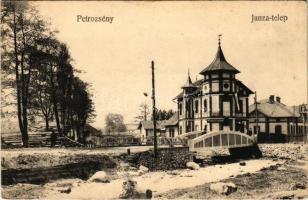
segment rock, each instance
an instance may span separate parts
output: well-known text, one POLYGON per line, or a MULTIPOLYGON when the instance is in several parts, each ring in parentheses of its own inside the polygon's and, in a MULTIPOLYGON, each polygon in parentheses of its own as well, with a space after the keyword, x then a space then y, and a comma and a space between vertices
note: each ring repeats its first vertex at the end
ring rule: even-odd
POLYGON ((186 165, 187 168, 194 170, 198 170, 200 167, 197 163, 193 162, 187 162, 186 165))
POLYGON ((136 189, 137 183, 138 182, 129 179, 129 180, 123 182, 122 187, 122 194, 120 194, 119 198, 125 199, 130 198, 128 199, 133 199, 137 194, 138 196, 138 193, 136 189))
POLYGON ((77 187, 81 185, 80 184, 79 182, 76 182, 72 183, 72 185, 73 187, 77 187))
POLYGON ((135 167, 129 167, 129 170, 133 170, 134 171, 138 169, 135 167))
POLYGON ((93 182, 97 182, 108 183, 110 182, 107 177, 107 174, 103 171, 99 171, 95 173, 88 181, 93 182))
POLYGON ((284 171, 288 169, 284 167, 283 167, 278 167, 277 170, 280 171, 284 171))
POLYGON ((70 193, 71 191, 71 187, 68 187, 58 190, 60 193, 70 193))
POLYGON ((138 170, 138 172, 137 172, 139 176, 140 176, 146 173, 147 172, 145 172, 142 170, 138 170))
POLYGON ((144 172, 149 172, 149 169, 146 167, 142 165, 140 165, 139 170, 143 171, 144 172))
POLYGON ((243 161, 238 164, 241 166, 246 166, 246 162, 243 161))
POLYGON ((173 171, 168 171, 167 174, 172 175, 178 175, 180 173, 176 170, 171 170, 173 171))
POLYGON ((129 171, 128 174, 130 176, 136 176, 140 175, 139 171, 135 172, 137 171, 129 171))
POLYGON ((210 186, 210 190, 211 190, 219 194, 223 194, 228 195, 237 190, 237 188, 235 184, 231 182, 223 183, 224 182, 220 182, 216 183, 212 183, 210 186))
POLYGON ((304 189, 306 189, 306 184, 304 183, 296 183, 291 186, 291 190, 304 189))

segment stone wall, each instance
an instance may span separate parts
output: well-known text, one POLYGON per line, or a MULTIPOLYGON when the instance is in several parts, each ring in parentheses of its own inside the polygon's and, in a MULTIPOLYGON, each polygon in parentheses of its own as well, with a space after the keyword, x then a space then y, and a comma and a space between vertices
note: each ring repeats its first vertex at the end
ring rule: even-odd
POLYGON ((141 165, 148 167, 151 170, 168 170, 181 169, 186 168, 186 163, 191 160, 191 155, 189 152, 189 148, 187 147, 172 147, 168 148, 159 148, 158 151, 158 157, 155 159, 153 150, 151 150, 134 154, 127 158, 127 161, 133 164, 138 167, 141 165))
POLYGON ((117 163, 112 159, 104 159, 106 160, 94 161, 86 161, 78 163, 71 163, 63 165, 52 166, 48 167, 41 167, 25 169, 1 169, 1 181, 2 185, 7 185, 19 183, 25 183, 40 184, 49 182, 51 180, 66 178, 78 178, 86 180, 91 176, 97 171, 108 168, 115 168, 117 163))

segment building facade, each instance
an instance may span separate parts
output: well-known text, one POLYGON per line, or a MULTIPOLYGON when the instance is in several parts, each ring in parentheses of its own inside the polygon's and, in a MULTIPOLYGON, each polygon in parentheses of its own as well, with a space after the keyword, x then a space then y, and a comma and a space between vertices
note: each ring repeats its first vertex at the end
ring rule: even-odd
MULTIPOLYGON (((170 119, 166 120, 158 120, 156 126, 157 137, 162 138, 174 138, 178 136, 179 135, 178 128, 178 115, 176 112, 170 119)), ((138 128, 140 137, 142 142, 145 143, 148 141, 153 139, 154 135, 154 130, 153 121, 141 121, 139 124, 138 128)))
MULTIPOLYGON (((305 129, 303 119, 300 114, 299 106, 288 106, 282 103, 281 98, 277 96, 270 95, 268 99, 259 100, 256 106, 255 104, 249 106, 249 126, 253 133, 256 134, 258 133, 258 142, 278 142, 297 141, 301 141, 304 139, 305 129)), ((306 130, 308 130, 306 123, 306 130)))
POLYGON ((176 98, 178 106, 179 130, 180 135, 188 132, 199 131, 205 132, 226 130, 246 132, 249 126, 248 118, 249 96, 253 92, 240 81, 236 79, 236 74, 240 73, 237 69, 227 62, 223 53, 219 39, 218 46, 218 50, 215 58, 213 62, 203 70, 200 73, 204 78, 192 83, 189 72, 186 84, 182 87, 182 91, 176 98))

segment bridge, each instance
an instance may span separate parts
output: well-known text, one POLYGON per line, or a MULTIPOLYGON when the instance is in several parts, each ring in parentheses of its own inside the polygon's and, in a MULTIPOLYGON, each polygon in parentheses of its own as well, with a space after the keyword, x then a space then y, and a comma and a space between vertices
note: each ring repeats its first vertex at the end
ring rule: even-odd
POLYGON ((229 149, 246 147, 253 146, 256 142, 255 138, 256 137, 247 135, 247 134, 236 131, 222 131, 210 132, 205 134, 201 131, 197 131, 193 132, 189 132, 179 136, 179 137, 182 141, 186 140, 188 145, 190 149, 190 151, 195 151, 207 149, 212 148, 227 148, 229 149))

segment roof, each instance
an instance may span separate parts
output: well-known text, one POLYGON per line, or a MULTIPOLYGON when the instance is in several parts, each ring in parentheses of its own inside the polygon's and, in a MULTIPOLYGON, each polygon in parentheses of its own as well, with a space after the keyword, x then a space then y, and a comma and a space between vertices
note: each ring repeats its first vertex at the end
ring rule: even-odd
POLYGON ((216 56, 212 63, 203 70, 199 73, 201 74, 204 74, 208 72, 217 71, 222 71, 220 70, 227 71, 231 71, 235 73, 237 73, 241 72, 237 70, 237 69, 227 62, 224 55, 220 45, 218 47, 218 52, 217 50, 216 56))
MULTIPOLYGON (((175 112, 173 116, 167 120, 158 120, 157 122, 156 129, 162 129, 167 126, 173 126, 177 125, 178 121, 178 112, 175 112)), ((153 125, 153 121, 141 121, 138 128, 140 129, 142 125, 144 128, 145 129, 154 129, 153 125)))
MULTIPOLYGON (((267 99, 263 99, 258 102, 258 111, 269 117, 298 117, 298 113, 292 109, 293 108, 285 105, 285 104, 275 101, 273 102, 275 103, 269 103, 269 100, 267 99)), ((253 104, 249 106, 249 113, 255 111, 255 105, 253 104)))
POLYGON ((236 81, 240 87, 243 87, 248 93, 249 94, 253 94, 255 93, 251 90, 245 85, 241 82, 242 81, 237 80, 236 81))
POLYGON ((165 122, 160 125, 164 126, 174 126, 178 124, 178 112, 175 112, 173 116, 169 119, 164 121, 165 122))
MULTIPOLYGON (((197 90, 194 92, 199 92, 200 90, 199 85, 200 87, 203 82, 203 79, 199 79, 201 80, 196 80, 196 81, 192 83, 196 88, 197 86, 197 90)), ((173 99, 177 99, 182 97, 184 93, 183 91, 181 92, 173 99)))
MULTIPOLYGON (((141 121, 138 127, 139 130, 141 127, 141 126, 145 128, 143 129, 154 129, 153 121, 143 120, 145 121, 141 121)), ((156 129, 161 129, 161 125, 162 121, 157 121, 156 124, 156 129)))
POLYGON ((133 131, 138 129, 139 124, 138 123, 136 124, 125 124, 127 130, 129 131, 133 131))
POLYGON ((187 81, 184 86, 181 87, 183 88, 192 88, 197 87, 192 83, 189 73, 188 76, 187 81))

